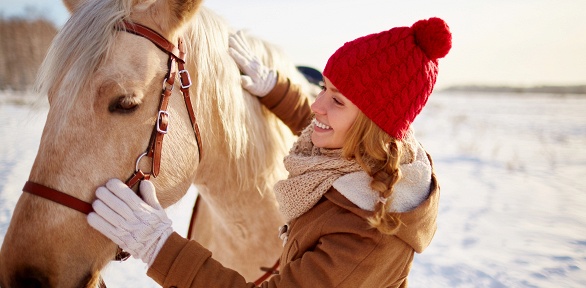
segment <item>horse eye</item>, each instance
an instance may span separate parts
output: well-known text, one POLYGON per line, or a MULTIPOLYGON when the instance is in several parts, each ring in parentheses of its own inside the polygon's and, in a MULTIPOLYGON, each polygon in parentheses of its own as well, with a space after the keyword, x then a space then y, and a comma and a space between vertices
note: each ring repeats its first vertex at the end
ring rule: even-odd
POLYGON ((108 108, 110 112, 119 113, 130 113, 134 111, 138 108, 139 104, 131 97, 123 96, 121 96, 115 100, 110 104, 108 108))

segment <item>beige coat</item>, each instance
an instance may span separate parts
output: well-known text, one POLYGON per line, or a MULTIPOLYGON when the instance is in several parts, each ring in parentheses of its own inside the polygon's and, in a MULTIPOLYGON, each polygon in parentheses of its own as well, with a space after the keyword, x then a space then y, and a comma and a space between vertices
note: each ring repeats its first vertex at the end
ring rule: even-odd
MULTIPOLYGON (((290 223, 288 240, 281 256, 279 274, 262 283, 262 287, 406 287, 408 274, 413 260, 414 252, 422 252, 430 243, 436 230, 436 221, 439 199, 439 188, 434 174, 432 174, 430 193, 426 200, 414 209, 404 213, 395 213, 404 224, 395 236, 384 235, 369 227, 366 219, 371 216, 372 212, 360 209, 334 188, 330 189, 314 207, 290 223)), ((147 274, 164 287, 255 287, 254 283, 247 283, 244 278, 235 271, 225 268, 212 258, 211 252, 194 241, 189 241, 174 233, 163 246, 147 274)), ((307 98, 300 96, 294 86, 290 86, 287 79, 279 77, 278 84, 269 95, 260 100, 288 124, 292 131, 298 133, 308 124, 311 117, 307 98)))

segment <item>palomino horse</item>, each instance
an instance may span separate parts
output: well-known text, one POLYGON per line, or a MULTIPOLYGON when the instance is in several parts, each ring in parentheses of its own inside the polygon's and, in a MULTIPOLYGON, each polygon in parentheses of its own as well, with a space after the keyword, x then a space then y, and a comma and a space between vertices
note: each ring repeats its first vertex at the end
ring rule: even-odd
MULTIPOLYGON (((241 87, 239 70, 228 53, 228 35, 232 32, 224 21, 201 5, 200 0, 88 0, 83 3, 66 3, 73 15, 55 38, 39 74, 39 91, 47 94, 50 106, 38 153, 29 176, 29 181, 57 190, 89 203, 93 202, 95 189, 113 177, 127 179, 136 170, 151 172, 155 157, 139 157, 149 145, 151 136, 157 134, 158 121, 169 120, 169 128, 163 143, 158 177, 152 178, 162 205, 166 207, 179 200, 193 183, 197 186, 201 202, 191 237, 210 249, 223 264, 240 272, 251 282, 263 274, 258 267, 273 265, 280 255, 281 244, 276 235, 277 227, 283 223, 271 190, 274 183, 285 176, 282 160, 294 138, 289 130, 253 97, 245 95, 241 87), (180 81, 170 84, 166 77, 178 60, 146 38, 120 29, 122 20, 148 27, 172 43, 184 40, 187 52, 187 61, 184 68, 191 73, 191 87, 182 89, 180 81), (200 128, 200 142, 196 137, 180 90, 190 90, 196 120, 200 128), (162 94, 170 95, 167 109, 159 113, 162 94)), ((0 252, 0 287, 95 287, 99 282, 99 272, 117 254, 117 246, 88 225, 85 214, 30 193, 23 193, 18 201, 0 252)), ((266 65, 275 67, 294 81, 311 88, 292 63, 286 61, 278 50, 250 37, 249 43, 266 65)))

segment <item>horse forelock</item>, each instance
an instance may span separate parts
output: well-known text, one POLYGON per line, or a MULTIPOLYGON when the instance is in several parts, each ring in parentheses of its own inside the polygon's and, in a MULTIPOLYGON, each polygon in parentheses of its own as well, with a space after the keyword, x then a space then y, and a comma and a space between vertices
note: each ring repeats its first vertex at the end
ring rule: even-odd
POLYGON ((61 107, 67 107, 73 102, 71 97, 76 97, 81 94, 81 90, 91 82, 91 77, 113 46, 115 31, 115 25, 130 15, 132 0, 97 0, 95 1, 86 1, 74 12, 55 37, 39 70, 35 86, 37 91, 44 95, 59 89, 65 97, 53 99, 52 104, 61 107))

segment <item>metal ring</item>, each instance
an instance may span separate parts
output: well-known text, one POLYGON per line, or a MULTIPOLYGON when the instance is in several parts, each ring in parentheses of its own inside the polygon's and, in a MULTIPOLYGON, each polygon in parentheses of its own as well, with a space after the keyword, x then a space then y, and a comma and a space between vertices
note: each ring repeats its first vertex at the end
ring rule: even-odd
MULTIPOLYGON (((169 82, 167 82, 168 80, 168 78, 166 78, 163 80, 162 87, 163 91, 167 90, 166 89, 166 85, 164 84, 169 82)), ((170 87, 171 87, 169 91, 173 91, 174 87, 174 85, 170 85, 170 87)))
POLYGON ((143 152, 143 153, 139 155, 136 161, 135 168, 135 172, 138 172, 139 170, 139 163, 142 158, 148 154, 147 152, 143 152))

